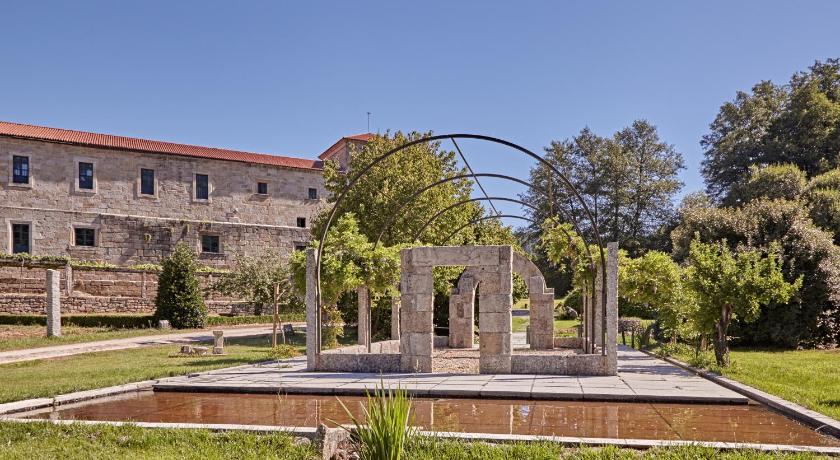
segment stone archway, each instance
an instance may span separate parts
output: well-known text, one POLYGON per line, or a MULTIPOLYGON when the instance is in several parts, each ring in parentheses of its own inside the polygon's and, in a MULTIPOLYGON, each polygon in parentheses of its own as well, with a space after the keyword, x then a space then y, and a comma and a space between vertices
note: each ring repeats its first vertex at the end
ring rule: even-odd
MULTIPOLYGON (((530 311, 531 321, 529 341, 532 349, 539 350, 554 349, 554 289, 546 287, 544 278, 538 267, 526 257, 518 253, 514 252, 512 256, 512 272, 521 276, 524 280, 529 292, 530 311)), ((457 285, 450 293, 449 314, 449 348, 472 348, 474 334, 475 292, 482 280, 482 273, 479 267, 469 267, 462 273, 457 285)))
POLYGON ((432 372, 433 332, 433 286, 432 269, 436 266, 466 266, 474 269, 482 286, 479 295, 480 321, 479 373, 510 373, 512 352, 511 331, 513 250, 511 246, 450 246, 446 247, 423 247, 404 249, 401 253, 401 305, 400 326, 401 337, 400 341, 401 369, 405 372, 432 372))

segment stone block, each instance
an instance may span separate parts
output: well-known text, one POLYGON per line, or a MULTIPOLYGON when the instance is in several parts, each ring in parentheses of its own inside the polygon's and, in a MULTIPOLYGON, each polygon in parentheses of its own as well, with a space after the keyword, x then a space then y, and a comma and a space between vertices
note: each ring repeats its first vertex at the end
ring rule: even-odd
POLYGON ((418 356, 401 354, 401 372, 420 373, 432 373, 432 360, 431 356, 418 356))
POLYGON ((431 269, 420 272, 410 273, 403 273, 401 278, 401 295, 406 296, 412 294, 432 294, 434 287, 431 269))
POLYGON ((421 333, 403 332, 402 336, 400 349, 403 354, 422 356, 431 356, 433 345, 433 335, 431 332, 427 333, 421 333))
POLYGON ((491 356, 481 355, 479 359, 479 372, 482 374, 511 374, 511 355, 501 355, 491 356))
POLYGON ((404 310, 401 314, 401 332, 404 336, 407 333, 431 333, 433 330, 433 319, 432 312, 416 311, 404 310))
POLYGON ((451 266, 496 266, 499 262, 499 250, 504 246, 451 246, 447 247, 419 247, 411 249, 411 264, 416 267, 451 266))
POLYGON ((510 315, 512 310, 512 295, 508 294, 484 294, 484 286, 482 283, 482 288, 480 294, 480 310, 481 314, 488 313, 504 313, 510 315))
POLYGON ((482 331, 480 334, 480 342, 479 340, 480 352, 483 355, 510 355, 512 351, 512 338, 510 333, 502 333, 486 332, 482 331))
POLYGON ((401 300, 401 307, 403 311, 426 312, 433 312, 434 306, 434 297, 432 293, 434 291, 430 291, 426 293, 409 294, 403 293, 401 300))
POLYGON ((481 312, 479 316, 479 330, 482 334, 486 332, 498 332, 509 333, 512 331, 511 316, 509 313, 487 313, 481 312))

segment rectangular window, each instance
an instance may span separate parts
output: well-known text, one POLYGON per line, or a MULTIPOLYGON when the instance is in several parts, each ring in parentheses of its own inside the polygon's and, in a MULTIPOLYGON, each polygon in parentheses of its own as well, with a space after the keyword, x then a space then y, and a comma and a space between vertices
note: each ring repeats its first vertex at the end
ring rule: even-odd
POLYGON ((203 253, 220 253, 220 237, 216 235, 201 235, 201 248, 203 253))
POLYGON ((307 248, 306 247, 305 245, 297 244, 294 247, 295 251, 303 251, 307 248))
POLYGON ((149 169, 141 168, 140 173, 140 193, 144 195, 155 196, 155 173, 153 169, 149 169))
POLYGON ((12 253, 30 253, 30 224, 11 224, 12 238, 12 253))
POLYGON ((85 162, 78 162, 79 174, 79 189, 90 190, 94 190, 94 167, 93 163, 85 162))
POLYGON ((298 217, 297 220, 297 227, 304 228, 306 228, 306 218, 300 217, 298 217))
POLYGON ((308 191, 308 198, 311 199, 317 199, 318 197, 318 192, 316 188, 309 188, 308 191))
POLYGON ((263 195, 267 195, 268 193, 268 184, 265 182, 258 182, 257 185, 257 194, 263 195))
POLYGON ((12 182, 15 184, 29 184, 29 178, 30 174, 29 169, 29 157, 23 156, 13 155, 13 171, 12 182))
POLYGON ((200 200, 209 200, 209 176, 205 174, 195 174, 195 199, 200 200))
POLYGON ((74 228, 75 244, 77 246, 95 247, 95 240, 96 230, 92 228, 74 228))

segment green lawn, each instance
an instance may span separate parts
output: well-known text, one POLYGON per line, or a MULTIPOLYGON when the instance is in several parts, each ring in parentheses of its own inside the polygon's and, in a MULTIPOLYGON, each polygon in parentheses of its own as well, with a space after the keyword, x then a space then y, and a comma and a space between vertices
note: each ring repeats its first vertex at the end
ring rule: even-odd
MULTIPOLYGON (((71 392, 104 387, 151 379, 178 375, 268 360, 270 349, 268 336, 226 339, 226 355, 203 357, 169 357, 179 350, 180 345, 169 345, 76 355, 63 358, 31 361, 0 365, 0 403, 38 397, 48 397, 71 392)), ((303 351, 303 334, 296 334, 293 342, 303 351)))
POLYGON ((708 351, 698 361, 689 347, 678 347, 674 357, 694 365, 703 365, 725 376, 796 403, 834 418, 840 420, 840 350, 780 350, 758 349, 733 349, 731 353, 732 365, 727 369, 707 364, 715 361, 708 351))
MULTIPOLYGON (((576 332, 568 330, 572 328, 580 324, 578 320, 563 320, 555 319, 554 324, 555 332, 555 336, 576 336, 576 332)), ((525 332, 527 327, 530 323, 530 317, 520 317, 514 316, 512 319, 512 328, 513 332, 525 332)))
MULTIPOLYGON (((0 422, 0 443, 3 459, 59 458, 68 460, 85 459, 194 459, 209 460, 234 458, 239 459, 315 459, 320 457, 312 445, 296 445, 291 436, 284 434, 256 434, 244 432, 212 432, 205 430, 167 429, 147 429, 134 426, 80 425, 54 425, 46 423, 18 423, 0 422)), ((787 455, 773 452, 765 453, 746 451, 724 452, 698 447, 660 448, 644 451, 613 448, 588 448, 564 447, 549 443, 516 443, 495 445, 483 443, 469 443, 421 438, 410 444, 405 459, 486 459, 605 459, 760 459, 813 459, 821 457, 810 454, 787 455)))

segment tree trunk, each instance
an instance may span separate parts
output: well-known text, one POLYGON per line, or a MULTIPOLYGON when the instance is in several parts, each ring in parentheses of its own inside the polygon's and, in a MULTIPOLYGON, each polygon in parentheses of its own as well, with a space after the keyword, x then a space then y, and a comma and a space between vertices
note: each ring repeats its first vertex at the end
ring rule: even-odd
POLYGON ((727 341, 727 335, 728 327, 731 321, 732 309, 731 305, 726 304, 721 307, 721 318, 716 322, 715 327, 716 331, 714 343, 714 348, 716 361, 719 366, 728 367, 730 363, 729 351, 727 341))

